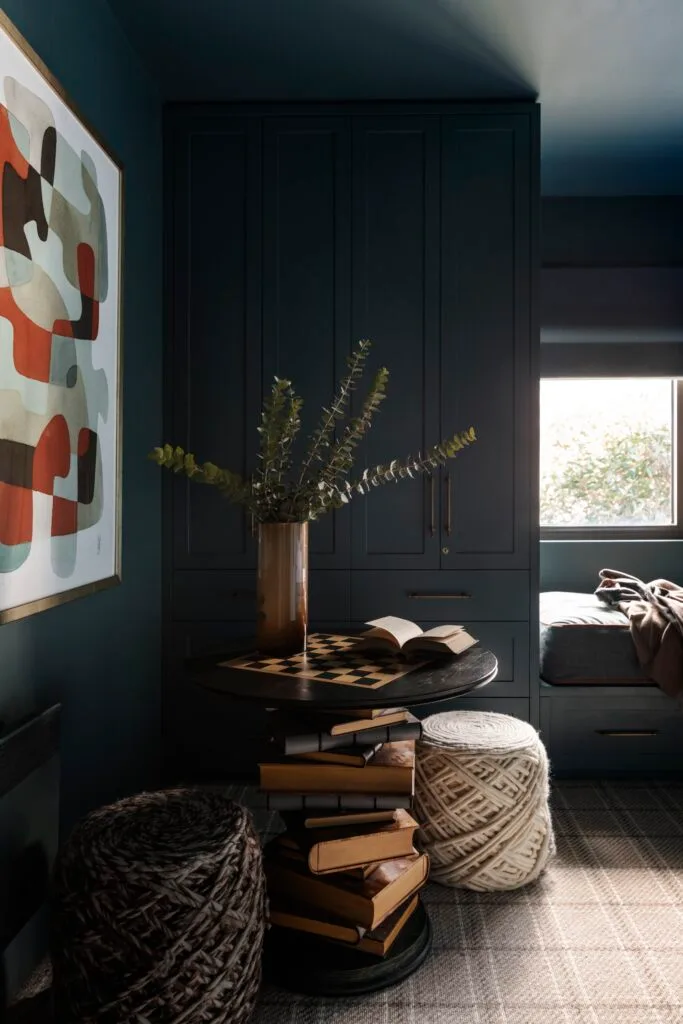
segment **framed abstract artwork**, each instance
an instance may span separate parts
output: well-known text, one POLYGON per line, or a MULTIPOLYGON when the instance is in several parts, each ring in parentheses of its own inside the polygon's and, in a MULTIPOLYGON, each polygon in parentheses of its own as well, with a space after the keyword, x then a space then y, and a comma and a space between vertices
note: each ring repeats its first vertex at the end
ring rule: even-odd
POLYGON ((0 624, 120 582, 121 538, 121 308, 122 167, 95 132, 86 125, 51 74, 4 14, 0 13, 0 624))

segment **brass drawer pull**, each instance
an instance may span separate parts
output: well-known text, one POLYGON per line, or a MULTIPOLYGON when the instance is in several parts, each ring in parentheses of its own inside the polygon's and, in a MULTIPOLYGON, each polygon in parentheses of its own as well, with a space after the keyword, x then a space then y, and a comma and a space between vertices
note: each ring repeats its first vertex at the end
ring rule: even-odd
POLYGON ((446 520, 445 531, 447 536, 450 536, 452 532, 452 503, 451 480, 451 475, 448 471, 446 478, 446 520))
POLYGON ((613 737, 641 737, 654 736, 659 734, 659 730, 656 729, 652 730, 608 729, 596 729, 595 732, 599 735, 613 737))
POLYGON ((472 595, 466 592, 454 593, 432 593, 408 592, 407 594, 408 598, 413 599, 446 600, 471 599, 472 595))

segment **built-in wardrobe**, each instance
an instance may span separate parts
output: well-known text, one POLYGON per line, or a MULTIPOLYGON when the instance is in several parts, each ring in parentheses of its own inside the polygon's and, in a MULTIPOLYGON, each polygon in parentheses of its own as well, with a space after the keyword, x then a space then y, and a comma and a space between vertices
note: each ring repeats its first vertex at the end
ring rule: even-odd
MULTIPOLYGON (((171 107, 166 121, 167 259, 166 438, 205 459, 248 473, 254 465, 261 400, 274 375, 290 378, 304 399, 304 433, 313 429, 358 338, 373 341, 368 370, 385 364, 390 371, 388 392, 361 456, 369 465, 414 452, 473 424, 477 444, 433 476, 384 487, 311 525, 310 619, 312 628, 361 627, 366 619, 390 613, 427 623, 461 622, 500 659, 497 681, 458 706, 485 707, 534 719, 536 714, 537 378, 536 279, 538 214, 538 107, 533 104, 384 104, 209 105, 171 107)), ((236 769, 252 764, 265 713, 195 690, 182 671, 183 658, 218 649, 228 638, 253 632, 256 546, 248 518, 212 491, 173 477, 165 481, 165 732, 176 772, 236 769)))

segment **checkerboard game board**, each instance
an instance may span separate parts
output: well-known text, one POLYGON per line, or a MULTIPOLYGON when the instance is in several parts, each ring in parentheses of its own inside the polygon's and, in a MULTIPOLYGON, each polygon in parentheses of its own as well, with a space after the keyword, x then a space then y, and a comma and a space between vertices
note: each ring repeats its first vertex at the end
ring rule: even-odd
POLYGON ((360 687, 366 689, 378 689, 414 670, 425 662, 409 662, 391 653, 371 653, 367 651, 353 652, 359 638, 333 634, 315 633, 308 635, 307 652, 287 657, 258 656, 253 654, 222 662, 220 666, 314 680, 321 683, 360 687))

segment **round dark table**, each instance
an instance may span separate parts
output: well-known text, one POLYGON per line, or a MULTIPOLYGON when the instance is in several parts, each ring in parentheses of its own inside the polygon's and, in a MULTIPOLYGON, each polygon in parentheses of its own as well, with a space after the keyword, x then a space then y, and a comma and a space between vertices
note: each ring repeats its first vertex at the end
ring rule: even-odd
POLYGON ((340 710, 376 708, 413 707, 456 698, 485 685, 495 678, 498 668, 497 658, 491 652, 477 646, 457 656, 435 658, 377 689, 331 683, 234 667, 221 664, 250 649, 243 644, 242 647, 218 657, 194 659, 190 662, 190 675, 199 685, 235 698, 259 702, 270 708, 318 711, 327 707, 340 710))
MULTIPOLYGON (((249 643, 245 642, 219 657, 192 659, 188 665, 190 677, 199 685, 233 698, 259 702, 268 708, 306 711, 409 707, 432 704, 465 695, 484 686, 495 678, 498 668, 497 659, 490 651, 476 647, 454 657, 435 658, 377 689, 324 682, 220 664, 250 651, 249 643)), ((430 952, 432 935, 430 921, 421 900, 409 923, 384 958, 342 947, 330 941, 286 929, 270 927, 265 950, 265 971, 268 979, 292 991, 323 996, 351 996, 380 990, 402 981, 420 967, 430 952)))

